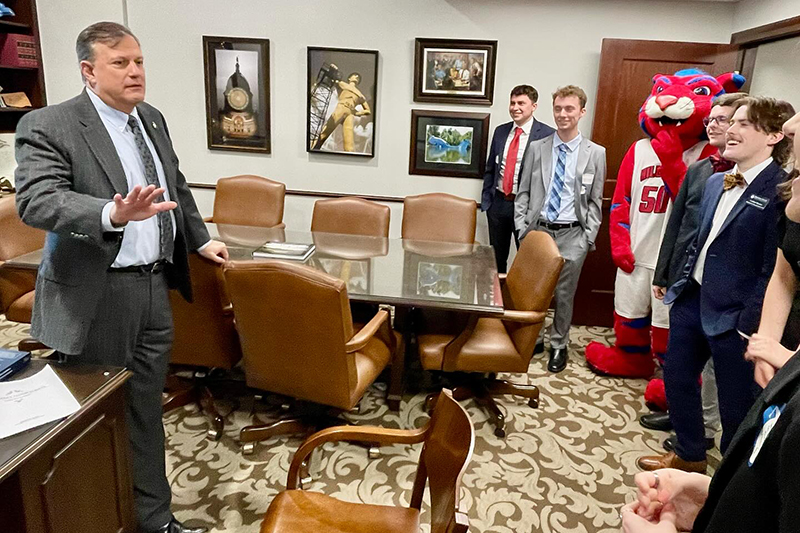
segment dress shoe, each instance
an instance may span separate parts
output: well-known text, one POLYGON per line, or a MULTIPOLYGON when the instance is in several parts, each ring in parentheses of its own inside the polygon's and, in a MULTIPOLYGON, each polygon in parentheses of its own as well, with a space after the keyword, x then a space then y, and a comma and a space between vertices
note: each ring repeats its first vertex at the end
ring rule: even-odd
POLYGON ((670 420, 668 412, 655 412, 640 416, 639 421, 641 426, 648 429, 660 431, 670 431, 672 428, 672 424, 670 420))
POLYGON ((636 461, 639 468, 645 471, 651 471, 666 468, 673 468, 689 472, 701 473, 705 473, 707 469, 707 461, 686 461, 677 456, 674 451, 663 455, 651 456, 645 456, 641 457, 636 461))
POLYGON ((563 348, 551 348, 550 357, 547 367, 548 371, 555 373, 562 372, 566 367, 568 358, 566 346, 563 348))
MULTIPOLYGON (((677 438, 674 434, 664 440, 662 444, 664 449, 668 452, 674 451, 677 443, 677 438)), ((710 450, 714 448, 716 444, 714 438, 706 438, 706 449, 710 450)))
POLYGON ((545 350, 545 345, 543 341, 542 342, 538 342, 535 346, 533 353, 534 355, 543 353, 545 350))
POLYGON ((154 531, 154 533, 205 533, 209 530, 204 527, 190 527, 186 526, 173 517, 168 524, 154 531))

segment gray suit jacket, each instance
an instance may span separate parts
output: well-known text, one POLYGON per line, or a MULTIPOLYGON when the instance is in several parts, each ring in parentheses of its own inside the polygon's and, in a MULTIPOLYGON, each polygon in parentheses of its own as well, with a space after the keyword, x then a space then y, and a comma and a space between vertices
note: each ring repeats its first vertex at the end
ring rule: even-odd
MULTIPOLYGON (((102 207, 117 193, 127 195, 128 187, 124 172, 112 141, 88 96, 84 93, 64 103, 28 113, 19 123, 16 135, 16 154, 18 165, 15 176, 17 206, 22 220, 27 224, 47 231, 44 252, 37 279, 31 332, 34 337, 56 350, 71 354, 81 353, 98 303, 104 291, 107 271, 121 248, 122 232, 103 232, 101 220, 102 207)), ((191 299, 188 271, 188 250, 194 250, 210 239, 184 177, 178 169, 178 160, 171 143, 163 116, 152 106, 142 103, 137 108, 147 133, 154 145, 164 168, 169 195, 179 205, 175 211, 176 235, 173 264, 166 270, 170 286, 179 288, 185 297, 191 299)))
MULTIPOLYGON (((529 232, 538 228, 540 216, 553 173, 552 151, 555 134, 543 139, 533 141, 529 144, 523 161, 518 190, 515 202, 514 224, 521 239, 529 232)), ((585 233, 590 249, 594 249, 594 244, 602 219, 602 199, 604 182, 606 175, 606 149, 584 137, 579 146, 574 188, 576 193, 575 204, 576 217, 585 233)))

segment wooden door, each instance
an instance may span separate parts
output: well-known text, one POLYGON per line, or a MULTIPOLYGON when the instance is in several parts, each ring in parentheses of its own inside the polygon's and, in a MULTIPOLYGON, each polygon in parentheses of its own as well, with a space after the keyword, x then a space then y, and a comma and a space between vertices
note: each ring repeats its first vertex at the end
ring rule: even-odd
POLYGON ((603 39, 594 122, 591 139, 606 148, 608 169, 603 198, 603 222, 596 241, 596 251, 589 254, 585 262, 575 298, 573 324, 607 326, 612 326, 614 282, 616 270, 611 258, 608 228, 609 209, 620 164, 629 146, 644 135, 638 123, 638 111, 652 88, 652 77, 656 74, 672 74, 680 69, 696 67, 716 76, 737 69, 737 45, 615 39, 603 39))

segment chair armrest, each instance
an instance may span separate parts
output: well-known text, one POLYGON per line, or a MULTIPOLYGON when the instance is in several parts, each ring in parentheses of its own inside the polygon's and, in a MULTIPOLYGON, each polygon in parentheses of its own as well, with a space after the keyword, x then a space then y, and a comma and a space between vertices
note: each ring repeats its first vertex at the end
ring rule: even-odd
POLYGON ((206 223, 213 223, 213 216, 211 216, 203 218, 203 221, 206 223))
POLYGON ((280 223, 276 225, 271 227, 271 229, 285 229, 286 226, 284 222, 280 222, 280 223))
POLYGON ((540 323, 543 322, 546 316, 546 312, 536 311, 505 310, 501 319, 505 321, 518 322, 532 324, 540 323))
POLYGON ((353 353, 363 348, 368 342, 379 330, 384 323, 388 321, 389 315, 388 311, 384 310, 379 310, 373 318, 359 331, 345 344, 345 351, 348 353, 353 353))
POLYGON ((429 430, 430 422, 422 428, 410 430, 389 429, 378 427, 338 426, 328 428, 315 433, 306 439, 295 454, 290 465, 287 482, 287 490, 297 489, 298 485, 300 467, 314 449, 325 443, 342 441, 376 443, 383 444, 413 444, 423 442, 429 430))

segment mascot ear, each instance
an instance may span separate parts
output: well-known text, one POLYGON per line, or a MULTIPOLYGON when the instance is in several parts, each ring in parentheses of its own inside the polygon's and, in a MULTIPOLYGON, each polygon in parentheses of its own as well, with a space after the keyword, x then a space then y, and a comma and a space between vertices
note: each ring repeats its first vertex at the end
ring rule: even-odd
POLYGON ((744 84, 746 80, 742 75, 737 72, 723 74, 717 77, 717 81, 721 84, 725 92, 728 93, 737 92, 744 84))
POLYGON ((655 84, 658 80, 659 78, 664 77, 666 76, 662 74, 655 74, 652 79, 652 83, 655 84))

